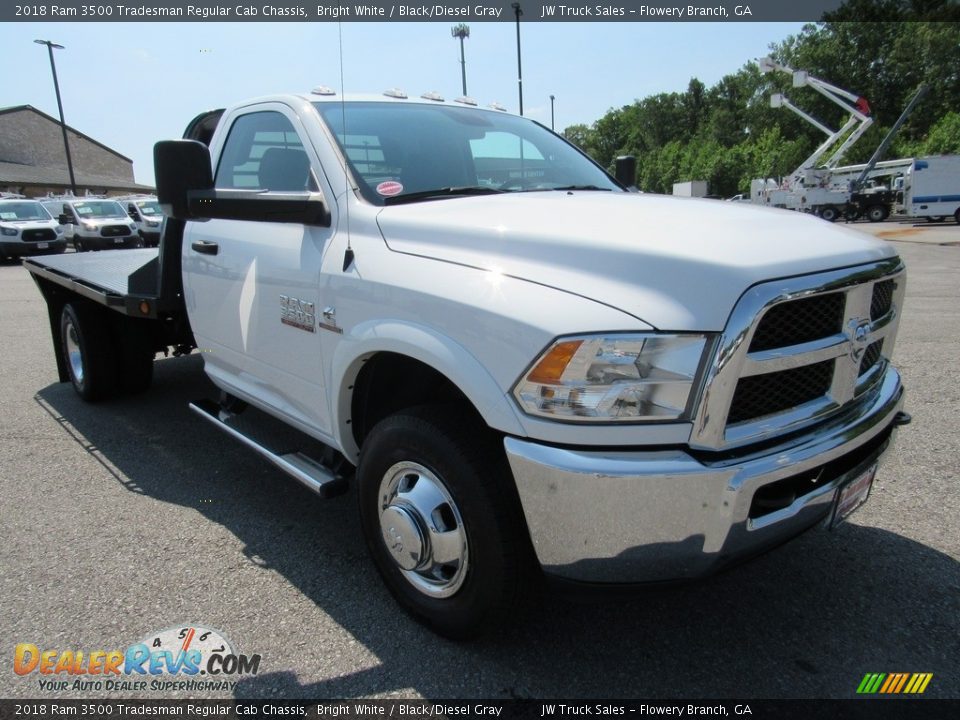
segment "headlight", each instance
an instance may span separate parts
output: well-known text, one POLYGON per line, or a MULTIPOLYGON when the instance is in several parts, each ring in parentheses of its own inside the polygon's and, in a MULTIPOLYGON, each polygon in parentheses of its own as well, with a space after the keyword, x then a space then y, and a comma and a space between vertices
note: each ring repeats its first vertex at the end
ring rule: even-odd
POLYGON ((2 227, 0 229, 0 233, 5 236, 14 236, 18 235, 18 230, 14 228, 2 227))
POLYGON ((157 227, 161 224, 160 223, 159 221, 147 220, 145 224, 149 227, 157 227))
POLYGON ((81 222, 82 226, 85 230, 89 231, 93 231, 97 229, 97 227, 95 223, 89 222, 81 222))
POLYGON ((55 229, 55 231, 57 235, 61 235, 64 233, 64 229, 62 225, 57 225, 55 229))
POLYGON ((136 229, 136 225, 131 225, 130 224, 129 229, 132 232, 136 232, 137 228, 136 229))
POLYGON ((690 411, 691 396, 707 343, 705 335, 619 334, 608 336, 585 336, 559 339, 539 357, 514 389, 514 395, 524 412, 535 416, 584 422, 631 422, 657 420, 679 420, 687 417, 690 411))

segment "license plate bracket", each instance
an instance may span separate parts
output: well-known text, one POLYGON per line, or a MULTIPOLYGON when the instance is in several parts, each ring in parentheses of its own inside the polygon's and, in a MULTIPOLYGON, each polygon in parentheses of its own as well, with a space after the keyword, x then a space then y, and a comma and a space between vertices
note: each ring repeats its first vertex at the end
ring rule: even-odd
POLYGON ((870 495, 878 464, 874 464, 867 469, 842 485, 838 489, 831 516, 829 527, 833 529, 840 525, 854 512, 866 502, 870 495))

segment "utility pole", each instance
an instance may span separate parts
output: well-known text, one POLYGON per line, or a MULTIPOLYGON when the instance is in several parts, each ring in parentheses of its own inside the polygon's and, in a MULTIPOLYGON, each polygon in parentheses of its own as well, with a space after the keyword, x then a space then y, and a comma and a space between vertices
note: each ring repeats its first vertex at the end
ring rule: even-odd
POLYGON ((451 28, 451 32, 452 36, 460 40, 461 61, 462 81, 462 93, 465 98, 467 95, 467 88, 465 68, 464 40, 470 36, 470 30, 468 25, 463 22, 451 28))
POLYGON ((550 96, 551 106, 551 130, 555 130, 555 126, 554 105, 555 97, 552 93, 550 96))
POLYGON ((53 53, 53 49, 64 49, 64 46, 52 42, 48 40, 43 40, 35 39, 35 43, 47 46, 54 83, 65 150, 71 190, 75 196, 77 191, 69 145, 67 129, 64 118, 64 114, 53 53))
POLYGON ((523 13, 519 2, 514 2, 511 6, 515 12, 516 20, 517 54, 518 76, 519 106, 519 114, 523 116, 523 99, 522 76, 521 53, 520 26, 520 18, 523 13))

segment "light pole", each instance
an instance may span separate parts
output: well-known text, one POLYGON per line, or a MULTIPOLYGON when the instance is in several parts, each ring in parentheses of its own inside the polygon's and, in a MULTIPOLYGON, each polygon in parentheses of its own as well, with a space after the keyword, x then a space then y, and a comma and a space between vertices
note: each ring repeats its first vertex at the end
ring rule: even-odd
POLYGON ((511 6, 515 12, 516 20, 517 53, 518 75, 519 107, 519 114, 523 116, 523 98, 522 77, 521 54, 520 27, 520 16, 523 14, 519 2, 514 2, 511 6))
POLYGON ((47 46, 54 83, 65 150, 71 189, 72 193, 76 195, 76 186, 65 121, 54 58, 53 49, 64 49, 64 46, 52 42, 48 40, 43 40, 35 39, 35 43, 47 46))
POLYGON ((552 93, 550 96, 551 106, 551 130, 555 130, 555 126, 554 105, 555 97, 552 93))
POLYGON ((467 89, 465 69, 464 40, 470 36, 470 31, 469 26, 464 23, 461 23, 451 28, 451 35, 460 40, 462 80, 462 93, 465 98, 467 95, 467 89))

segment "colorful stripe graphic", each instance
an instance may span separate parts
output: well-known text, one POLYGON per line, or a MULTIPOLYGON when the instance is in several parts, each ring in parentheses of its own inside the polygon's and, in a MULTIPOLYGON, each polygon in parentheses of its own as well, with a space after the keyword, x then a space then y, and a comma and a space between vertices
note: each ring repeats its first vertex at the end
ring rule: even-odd
POLYGON ((859 694, 923 694, 933 677, 933 673, 867 673, 862 680, 856 691, 859 694))

